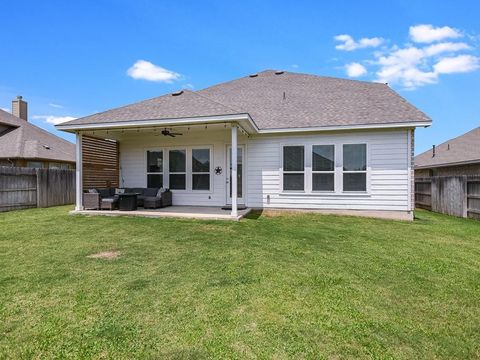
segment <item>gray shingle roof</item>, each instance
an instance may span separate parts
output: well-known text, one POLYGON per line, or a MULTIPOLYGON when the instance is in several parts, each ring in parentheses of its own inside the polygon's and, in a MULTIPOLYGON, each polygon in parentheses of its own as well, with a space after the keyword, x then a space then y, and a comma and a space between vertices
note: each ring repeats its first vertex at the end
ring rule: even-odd
POLYGON ((161 119, 185 117, 192 117, 248 113, 259 129, 293 128, 381 124, 409 122, 424 122, 428 125, 431 119, 409 103, 386 85, 377 83, 359 81, 287 72, 278 73, 268 69, 253 77, 249 76, 216 85, 196 92, 186 91, 179 96, 166 95, 68 122, 63 124, 73 125, 78 124, 94 124, 121 121, 161 119))
POLYGON ((5 124, 6 131, 0 134, 0 158, 15 158, 44 159, 56 161, 75 162, 75 145, 36 126, 24 120, 18 118, 7 112, 0 110, 0 124, 5 124), (45 145, 50 148, 48 150, 45 145))
POLYGON ((466 164, 480 162, 480 126, 460 136, 447 141, 435 147, 435 156, 433 156, 433 150, 431 149, 416 156, 414 162, 416 168, 425 168, 443 166, 450 164, 464 163, 466 164))
POLYGON ((119 121, 166 119, 197 117, 205 116, 228 115, 237 114, 240 112, 235 110, 190 90, 185 90, 179 95, 169 94, 128 105, 67 122, 61 124, 86 124, 119 121))
POLYGON ((221 84, 199 91, 199 93, 229 106, 235 106, 249 113, 260 129, 350 125, 378 124, 419 121, 430 122, 429 118, 384 84, 285 72, 277 75, 275 71, 264 71, 256 77, 247 77, 221 84))

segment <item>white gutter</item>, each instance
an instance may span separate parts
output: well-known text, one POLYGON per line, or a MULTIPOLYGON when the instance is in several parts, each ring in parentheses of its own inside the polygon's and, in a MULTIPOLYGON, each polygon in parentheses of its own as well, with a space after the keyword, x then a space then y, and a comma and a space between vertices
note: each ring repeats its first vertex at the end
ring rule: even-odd
POLYGON ((395 123, 373 124, 349 125, 334 126, 314 127, 292 128, 285 128, 271 129, 259 130, 259 133, 269 133, 302 132, 334 131, 341 130, 351 130, 389 128, 403 128, 422 127, 426 127, 430 126, 432 122, 413 122, 395 123))
POLYGON ((258 131, 258 129, 248 114, 238 114, 236 115, 224 115, 204 117, 170 118, 172 119, 153 119, 145 120, 123 121, 98 123, 84 124, 60 124, 55 126, 58 130, 69 131, 85 130, 104 129, 145 127, 152 126, 165 126, 187 124, 232 122, 245 120, 249 121, 254 129, 258 131))

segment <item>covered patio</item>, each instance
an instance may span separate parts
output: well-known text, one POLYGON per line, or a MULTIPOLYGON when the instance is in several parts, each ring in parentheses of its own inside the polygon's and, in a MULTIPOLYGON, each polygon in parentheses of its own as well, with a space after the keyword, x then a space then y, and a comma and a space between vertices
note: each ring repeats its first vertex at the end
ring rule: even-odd
POLYGON ((256 132, 248 115, 223 115, 212 117, 203 117, 191 119, 152 120, 144 123, 134 122, 130 123, 124 122, 95 125, 85 124, 81 128, 64 126, 64 130, 76 133, 77 188, 75 213, 93 215, 171 217, 206 219, 225 219, 238 220, 248 213, 246 201, 246 149, 249 135, 256 132), (155 209, 145 209, 141 207, 133 211, 85 209, 84 202, 84 193, 90 189, 103 187, 108 188, 165 188, 172 192, 173 206, 155 209), (89 154, 103 162, 105 168, 110 162, 118 164, 116 171, 111 172, 110 180, 102 179, 97 186, 92 186, 92 179, 103 171, 87 164, 89 154), (102 155, 102 149, 109 145, 104 141, 110 141, 116 144, 116 150, 102 155), (104 143, 97 147, 92 139, 96 139, 104 143))
POLYGON ((252 210, 249 208, 244 208, 244 207, 237 209, 237 215, 232 217, 232 211, 223 209, 221 207, 199 206, 183 206, 175 205, 173 206, 156 209, 146 209, 140 208, 134 211, 106 210, 76 210, 72 211, 72 214, 94 215, 107 216, 135 216, 161 218, 181 218, 205 220, 239 220, 248 214, 252 210))

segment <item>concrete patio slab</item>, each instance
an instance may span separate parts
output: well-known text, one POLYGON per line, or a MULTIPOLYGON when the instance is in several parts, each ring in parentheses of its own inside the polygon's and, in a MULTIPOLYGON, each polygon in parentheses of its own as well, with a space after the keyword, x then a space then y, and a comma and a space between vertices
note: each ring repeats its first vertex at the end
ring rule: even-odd
POLYGON ((158 209, 146 209, 140 208, 134 211, 106 210, 77 210, 71 211, 71 214, 93 215, 110 216, 134 216, 168 218, 184 218, 210 220, 231 220, 238 221, 250 212, 250 208, 242 210, 238 210, 238 216, 232 218, 230 210, 222 210, 221 207, 193 206, 169 206, 169 207, 158 209))

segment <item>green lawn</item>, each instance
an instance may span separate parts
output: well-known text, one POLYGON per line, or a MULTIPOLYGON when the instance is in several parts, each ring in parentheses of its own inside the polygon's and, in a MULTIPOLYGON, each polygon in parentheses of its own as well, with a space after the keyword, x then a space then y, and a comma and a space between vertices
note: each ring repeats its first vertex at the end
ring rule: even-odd
POLYGON ((0 213, 0 358, 81 358, 142 359, 155 358, 178 359, 229 358, 303 359, 386 358, 480 358, 480 222, 418 211, 416 222, 405 222, 319 215, 252 216, 239 222, 71 216, 68 207, 0 213), (112 260, 87 258, 90 254, 111 250, 121 251, 120 259, 112 260))

